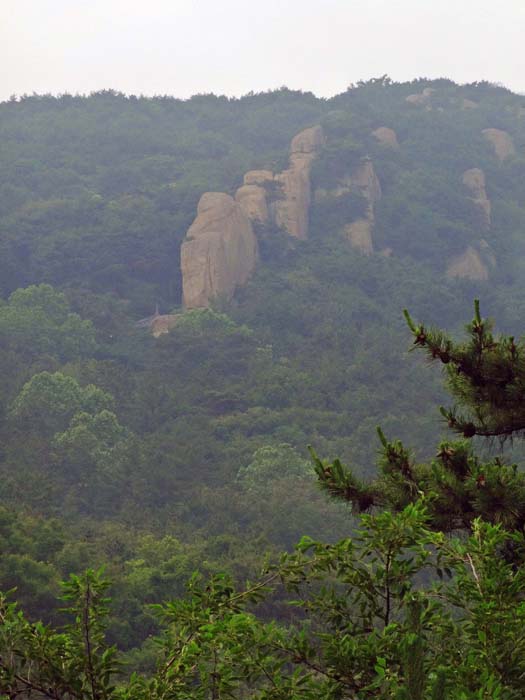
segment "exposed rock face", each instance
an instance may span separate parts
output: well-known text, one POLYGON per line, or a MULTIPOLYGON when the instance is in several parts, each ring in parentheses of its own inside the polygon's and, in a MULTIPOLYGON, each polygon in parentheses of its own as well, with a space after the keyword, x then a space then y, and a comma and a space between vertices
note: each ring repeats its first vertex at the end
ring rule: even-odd
POLYGON ((479 106, 478 105, 477 103, 467 98, 463 98, 461 102, 461 109, 466 110, 471 109, 475 109, 479 106))
POLYGON ((293 236, 302 239, 308 237, 308 225, 311 196, 310 177, 311 165, 325 142, 322 126, 314 126, 301 131, 292 140, 290 148, 289 167, 284 172, 275 174, 268 170, 249 170, 244 176, 244 185, 238 189, 235 198, 250 220, 266 223, 270 220, 293 236), (277 185, 281 192, 282 197, 268 205, 267 187, 272 184, 277 185))
POLYGON ((264 187, 256 184, 245 184, 237 190, 235 198, 249 219, 253 221, 257 221, 261 223, 268 223, 269 214, 266 197, 266 191, 264 187))
POLYGON ((244 175, 244 183, 236 192, 235 199, 225 193, 204 193, 200 199, 196 218, 187 233, 181 248, 181 262, 183 286, 183 304, 185 308, 207 307, 214 298, 221 297, 230 300, 236 288, 245 284, 254 269, 258 255, 257 242, 251 222, 266 223, 272 221, 293 236, 302 239, 307 238, 310 201, 310 172, 312 163, 325 141, 322 127, 316 126, 302 131, 293 138, 290 149, 289 168, 282 173, 274 175, 270 170, 251 170, 244 175), (281 191, 282 197, 269 204, 268 193, 277 186, 281 191))
POLYGON ((374 251, 372 235, 373 223, 373 218, 360 218, 344 227, 343 232, 350 242, 353 248, 358 250, 365 255, 371 255, 374 251))
POLYGON ((263 185, 267 182, 271 182, 274 177, 273 172, 268 170, 252 170, 245 173, 243 181, 245 185, 263 185))
POLYGON ((475 280, 487 280, 489 276, 489 272, 487 266, 483 261, 478 251, 471 246, 468 246, 464 253, 451 260, 447 268, 446 275, 450 278, 461 278, 475 280))
POLYGON ((427 104, 428 100, 423 94, 413 94, 406 97, 405 101, 416 106, 423 106, 427 104))
POLYGON ((493 128, 489 128, 482 131, 483 136, 490 142, 499 161, 502 162, 509 157, 515 155, 515 148, 511 136, 505 131, 493 128))
POLYGON ((349 240, 352 246, 368 256, 374 252, 372 234, 375 220, 374 209, 382 194, 381 187, 370 158, 365 158, 347 181, 349 186, 349 190, 356 189, 365 197, 368 203, 365 217, 348 224, 344 228, 344 233, 349 240))
POLYGON ((431 98, 436 91, 436 88, 424 88, 421 93, 413 94, 406 97, 405 100, 407 103, 417 106, 422 106, 426 107, 430 109, 429 103, 431 98))
POLYGON ((381 197, 381 187, 375 172, 372 161, 369 157, 365 157, 352 173, 343 177, 336 186, 328 190, 321 188, 316 189, 314 197, 316 201, 322 201, 326 196, 337 197, 356 191, 363 195, 373 207, 381 197))
POLYGON ((367 157, 363 159, 361 163, 352 175, 349 180, 351 188, 357 188, 366 199, 371 207, 374 207, 377 202, 381 197, 382 193, 380 183, 376 175, 371 159, 367 157))
POLYGON ((275 223, 291 235, 300 239, 306 239, 308 235, 308 226, 309 210, 311 199, 310 176, 311 166, 325 140, 322 128, 318 125, 304 130, 295 136, 291 142, 289 163, 290 167, 282 173, 275 175, 274 179, 282 188, 283 197, 272 204, 271 210, 275 223))
POLYGON ((356 192, 362 195, 367 201, 365 216, 343 225, 342 233, 350 242, 352 246, 367 256, 374 252, 372 235, 375 219, 374 208, 382 195, 381 186, 374 169, 372 161, 369 157, 364 157, 354 171, 341 179, 334 188, 329 190, 318 188, 315 192, 315 200, 320 202, 328 197, 337 198, 352 192, 356 192))
POLYGON ((399 149, 399 145, 396 133, 393 129, 384 126, 376 129, 371 133, 377 140, 381 145, 391 148, 395 149, 399 149))
POLYGON ((204 193, 200 199, 196 218, 188 231, 181 248, 181 263, 183 283, 183 303, 185 308, 207 307, 213 298, 220 297, 231 299, 237 286, 245 284, 254 269, 257 259, 257 243, 250 220, 239 203, 225 193, 204 193))
POLYGON ((463 184, 467 187, 471 194, 472 199, 482 210, 486 227, 489 228, 491 224, 491 203, 487 195, 485 185, 485 176, 483 170, 475 167, 464 172, 462 178, 463 184))
POLYGON ((323 130, 321 126, 317 125, 312 127, 307 128, 300 132, 292 139, 290 147, 290 155, 291 159, 300 154, 313 155, 314 158, 320 149, 325 143, 325 138, 323 130))

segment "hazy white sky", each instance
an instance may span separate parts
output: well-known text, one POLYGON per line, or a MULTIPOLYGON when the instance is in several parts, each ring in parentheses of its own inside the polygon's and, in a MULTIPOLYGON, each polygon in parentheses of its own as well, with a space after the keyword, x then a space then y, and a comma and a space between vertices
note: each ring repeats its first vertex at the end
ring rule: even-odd
POLYGON ((502 83, 518 92, 525 92, 525 0, 296 0, 0 0, 0 101, 12 94, 34 93, 87 92, 108 88, 136 94, 169 94, 182 97, 204 92, 238 95, 286 86, 329 96, 344 90, 351 82, 388 73, 394 80, 447 76, 461 83, 482 79, 502 83))

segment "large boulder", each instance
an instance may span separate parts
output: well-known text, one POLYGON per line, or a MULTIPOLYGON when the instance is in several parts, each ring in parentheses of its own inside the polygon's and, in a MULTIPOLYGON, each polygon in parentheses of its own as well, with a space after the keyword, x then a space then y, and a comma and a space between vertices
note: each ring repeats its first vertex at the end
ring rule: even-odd
POLYGON ((489 141, 493 148, 496 156, 500 162, 502 162, 516 153, 512 137, 505 131, 494 128, 487 128, 482 131, 483 136, 489 141))
POLYGON ((414 94, 408 95, 405 99, 406 102, 415 106, 423 106, 428 110, 432 109, 430 103, 433 95, 436 93, 436 89, 428 87, 423 89, 421 93, 414 94))
POLYGON ((397 138, 396 132, 392 129, 388 127, 383 126, 376 129, 371 133, 381 145, 394 149, 399 149, 399 144, 397 138))
POLYGON ((419 92, 418 94, 412 94, 406 97, 405 100, 408 103, 417 106, 423 106, 427 104, 428 98, 419 92))
POLYGON ((490 227, 491 221, 491 202, 487 196, 485 182, 485 176, 483 170, 475 167, 464 172, 462 178, 463 183, 470 193, 472 200, 479 206, 483 213, 484 222, 486 227, 490 227))
POLYGON ((239 203, 225 193, 204 193, 199 201, 196 218, 187 233, 181 248, 181 263, 183 286, 183 304, 185 308, 207 307, 213 299, 219 297, 230 300, 236 288, 246 283, 252 273, 256 263, 258 254, 257 241, 250 220, 239 203))
POLYGON ((315 126, 302 131, 293 138, 290 149, 289 168, 283 172, 275 175, 274 180, 281 187, 282 197, 271 204, 271 210, 275 223, 294 237, 305 240, 308 236, 309 211, 311 198, 310 174, 312 163, 326 140, 321 126, 315 126))

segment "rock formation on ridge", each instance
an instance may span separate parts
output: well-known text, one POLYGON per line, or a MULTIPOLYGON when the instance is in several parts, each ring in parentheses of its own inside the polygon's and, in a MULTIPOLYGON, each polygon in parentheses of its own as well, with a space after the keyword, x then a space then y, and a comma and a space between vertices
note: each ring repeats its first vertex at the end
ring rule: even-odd
POLYGON ((491 224, 491 202, 487 196, 485 184, 485 176, 483 170, 475 167, 464 172, 462 177, 462 181, 465 186, 470 192, 472 200, 482 209, 483 213, 485 226, 489 228, 491 224))
POLYGON ((499 129, 491 128, 487 128, 482 131, 483 136, 490 142, 499 161, 502 162, 509 157, 515 155, 515 147, 512 139, 508 132, 499 129))
POLYGON ((345 225, 344 229, 344 233, 349 240, 352 246, 366 255, 372 254, 374 250, 372 237, 373 227, 375 219, 374 208, 377 202, 381 197, 381 187, 370 158, 365 158, 350 177, 347 179, 348 187, 348 191, 357 190, 365 197, 368 203, 365 216, 345 225))
POLYGON ((264 185, 265 183, 273 181, 274 177, 273 172, 269 170, 252 170, 245 173, 243 180, 244 185, 264 185))
POLYGON ((246 173, 241 187, 236 191, 235 198, 223 193, 204 193, 200 199, 196 218, 187 233, 181 248, 181 263, 183 286, 183 307, 188 308, 207 307, 214 298, 221 297, 230 300, 236 288, 246 283, 256 264, 258 247, 252 223, 266 224, 271 222, 282 228, 292 236, 302 239, 307 238, 311 194, 310 177, 311 165, 325 141, 323 130, 319 125, 302 130, 292 140, 290 148, 289 169, 275 175, 270 170, 253 170, 246 173), (280 196, 274 199, 275 188, 280 189, 280 196))
POLYGON ((207 307, 213 299, 219 297, 231 299, 236 288, 246 283, 256 264, 258 252, 257 241, 250 221, 240 204, 227 194, 210 192, 202 195, 198 205, 197 216, 187 233, 181 248, 181 262, 183 285, 183 304, 185 308, 207 307))
POLYGON ((272 217, 276 225, 287 231, 290 235, 300 239, 306 239, 308 235, 308 223, 311 198, 310 171, 313 162, 326 140, 321 126, 315 126, 303 130, 293 138, 290 147, 289 168, 283 172, 274 176, 274 180, 282 186, 283 198, 275 201, 271 206, 272 217))
POLYGON ((426 88, 420 93, 408 95, 405 99, 405 101, 412 105, 419 106, 425 106, 430 110, 429 103, 432 96, 436 91, 436 88, 426 88))
POLYGON ((236 191, 235 199, 243 210, 250 220, 262 223, 267 223, 269 218, 269 213, 267 203, 265 187, 255 184, 245 184, 236 191))
POLYGON ((387 127, 382 126, 374 130, 372 134, 381 145, 395 149, 399 149, 399 144, 397 138, 396 132, 392 129, 387 127))
POLYGON ((246 172, 243 179, 243 184, 236 192, 235 198, 250 219, 255 222, 264 223, 268 223, 270 214, 268 206, 266 185, 273 182, 274 178, 272 171, 266 170, 254 170, 246 172))

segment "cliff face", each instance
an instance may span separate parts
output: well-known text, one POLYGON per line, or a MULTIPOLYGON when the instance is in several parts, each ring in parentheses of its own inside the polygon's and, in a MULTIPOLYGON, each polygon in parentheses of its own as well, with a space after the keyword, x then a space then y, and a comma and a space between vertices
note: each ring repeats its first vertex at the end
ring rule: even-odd
POLYGON ((494 128, 483 129, 482 133, 485 139, 490 143, 494 150, 494 152, 500 163, 512 156, 515 155, 515 147, 511 136, 505 131, 494 128))
POLYGON ((248 218, 253 221, 257 221, 261 223, 267 223, 269 218, 269 213, 266 198, 266 191, 264 187, 256 184, 245 184, 236 191, 235 200, 236 200, 248 218))
POLYGON ((366 157, 352 175, 348 179, 349 190, 357 190, 364 196, 368 203, 365 216, 354 221, 344 227, 344 232, 353 247, 366 255, 371 255, 374 251, 372 234, 375 219, 374 208, 377 202, 381 197, 382 193, 380 184, 374 169, 372 161, 366 157))
POLYGON ((479 206, 483 213, 484 221, 486 228, 489 228, 491 224, 491 203, 486 193, 485 176, 483 170, 475 167, 464 172, 462 178, 463 183, 470 193, 472 200, 479 206))
POLYGON ((399 149, 399 145, 396 133, 394 130, 388 127, 379 127, 372 132, 372 134, 381 145, 391 148, 395 149, 399 149))
POLYGON ((319 125, 304 130, 295 136, 291 143, 289 163, 289 168, 280 174, 275 175, 275 180, 282 188, 283 198, 274 202, 271 209, 274 222, 292 236, 302 239, 308 238, 308 222, 311 197, 310 173, 312 164, 322 146, 325 142, 323 131, 319 125))
POLYGON ((236 191, 235 198, 223 193, 205 193, 200 199, 196 218, 187 233, 181 249, 181 265, 183 285, 183 304, 185 308, 208 307, 214 298, 221 297, 231 299, 237 287, 246 283, 256 265, 258 246, 251 222, 265 224, 272 222, 284 229, 292 236, 302 239, 307 238, 310 201, 310 172, 312 163, 324 143, 324 135, 320 125, 303 130, 291 142, 288 170, 275 175, 269 170, 254 170, 246 173, 241 187, 236 191), (268 204, 268 190, 276 185, 281 189, 281 197, 272 203, 268 204))
POLYGON ((188 231, 181 249, 181 263, 183 283, 183 304, 185 308, 207 307, 213 299, 219 297, 231 299, 237 286, 245 284, 254 269, 257 259, 257 241, 250 220, 241 206, 229 195, 222 193, 205 193, 200 199, 196 218, 188 231))

